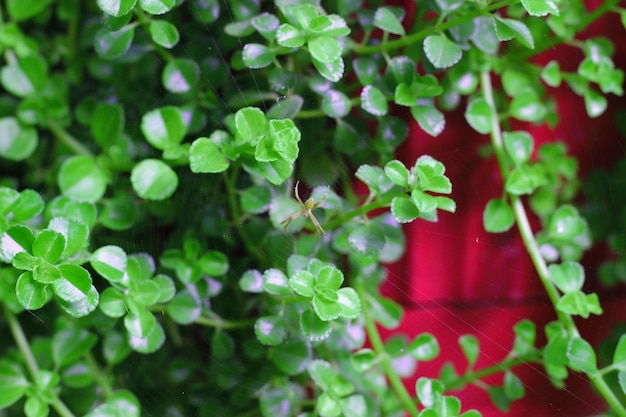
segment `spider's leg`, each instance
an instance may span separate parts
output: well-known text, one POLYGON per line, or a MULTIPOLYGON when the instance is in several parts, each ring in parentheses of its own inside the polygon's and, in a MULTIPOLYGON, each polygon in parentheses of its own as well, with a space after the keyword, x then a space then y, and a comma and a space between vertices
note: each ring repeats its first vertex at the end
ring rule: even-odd
POLYGON ((299 186, 299 180, 297 180, 294 188, 294 192, 296 200, 297 200, 302 207, 304 207, 304 204, 299 196, 298 188, 299 186))
POLYGON ((322 227, 319 222, 313 214, 309 212, 308 216, 314 224, 316 228, 317 233, 321 236, 321 235, 326 233, 324 229, 322 227))

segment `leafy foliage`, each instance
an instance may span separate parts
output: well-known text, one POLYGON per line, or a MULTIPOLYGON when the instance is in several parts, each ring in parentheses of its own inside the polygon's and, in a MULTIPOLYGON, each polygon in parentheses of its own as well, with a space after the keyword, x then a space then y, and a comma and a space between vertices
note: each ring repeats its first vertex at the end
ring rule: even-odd
MULTIPOLYGON (((600 364, 593 346, 581 337, 572 317, 603 313, 598 295, 583 291, 585 273, 579 261, 590 240, 586 220, 572 203, 578 184, 577 165, 560 142, 537 147, 529 132, 509 129, 511 119, 535 124, 556 119, 546 86, 565 85, 580 96, 590 118, 606 111, 608 94, 623 95, 623 71, 613 64, 614 47, 608 39, 574 39, 594 19, 617 8, 617 0, 607 0, 590 21, 581 6, 541 0, 512 0, 498 3, 439 0, 427 3, 411 24, 404 8, 357 0, 250 1, 100 0, 94 2, 6 0, 0 24, 0 160, 0 301, 3 311, 0 327, 13 336, 0 346, 0 410, 8 416, 84 416, 219 415, 362 417, 373 415, 480 416, 480 410, 466 410, 452 391, 471 383, 483 386, 498 408, 506 409, 526 392, 513 367, 526 362, 541 362, 557 387, 570 370, 586 374, 618 416, 626 416, 614 393, 626 390, 626 338, 619 338, 609 365, 600 364), (426 154, 407 164, 394 157, 410 131, 398 114, 404 109, 428 136, 436 137, 446 129, 446 113, 461 106, 470 129, 489 136, 503 175, 503 191, 486 205, 483 218, 487 232, 505 232, 517 223, 559 319, 546 328, 547 345, 538 347, 535 324, 525 319, 516 324, 510 354, 494 367, 478 369, 481 350, 476 335, 462 335, 457 342, 468 363, 462 374, 445 367, 438 378, 420 377, 408 391, 400 379, 415 372, 417 362, 434 360, 443 350, 435 334, 420 333, 411 340, 399 335, 382 342, 376 325, 393 330, 402 321, 403 307, 379 293, 385 264, 400 259, 406 246, 401 224, 451 215, 457 210, 445 164, 426 154), (562 41, 578 47, 585 55, 575 72, 566 72, 555 60, 541 68, 528 58, 562 41), (521 195, 539 218, 541 230, 531 230, 521 195), (350 170, 367 188, 367 196, 354 195, 350 170), (309 197, 297 202, 290 195, 299 180, 309 197), (502 371, 502 385, 489 385, 482 378, 502 371), (613 388, 604 383, 607 374, 618 374, 613 388), (185 395, 162 398, 162 392, 179 392, 184 385, 185 395), (494 92, 491 78, 498 79, 503 90, 494 92)), ((623 259, 602 271, 606 281, 624 281, 623 259)), ((623 232, 608 239, 614 249, 624 252, 623 232)), ((603 225, 603 236, 624 219, 603 225)))

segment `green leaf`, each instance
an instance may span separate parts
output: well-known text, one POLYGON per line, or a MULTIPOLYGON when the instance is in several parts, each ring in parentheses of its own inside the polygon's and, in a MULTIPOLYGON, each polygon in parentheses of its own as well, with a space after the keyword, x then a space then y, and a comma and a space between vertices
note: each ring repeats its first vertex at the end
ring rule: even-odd
POLYGON ((81 249, 85 247, 88 241, 89 233, 89 229, 83 222, 63 217, 53 217, 48 224, 48 229, 55 231, 63 235, 65 239, 65 246, 63 252, 63 256, 70 256, 76 253, 81 249))
POLYGON ((216 173, 225 171, 229 167, 230 163, 221 150, 218 144, 209 138, 205 137, 200 137, 193 142, 190 149, 190 168, 193 173, 216 173))
POLYGON ((54 263, 59 259, 65 247, 66 242, 63 235, 53 230, 49 230, 45 229, 40 232, 35 239, 32 246, 32 252, 33 256, 40 257, 47 261, 47 262, 54 263))
POLYGON ((327 392, 323 392, 317 399, 316 404, 316 410, 318 415, 322 417, 339 417, 341 414, 341 407, 340 403, 327 392))
POLYGON ((597 371, 596 356, 594 349, 587 341, 579 337, 573 337, 568 342, 566 355, 570 366, 575 370, 587 373, 593 373, 597 371))
POLYGON ((331 290, 338 290, 343 282, 344 278, 342 271, 335 267, 336 266, 327 265, 322 267, 317 275, 316 282, 317 285, 321 285, 331 290))
POLYGON ((522 131, 516 131, 514 132, 503 132, 503 138, 504 146, 507 153, 517 166, 527 162, 532 154, 534 142, 532 137, 528 132, 522 131))
POLYGON ((306 40, 304 32, 289 24, 281 24, 278 29, 276 33, 276 40, 279 45, 291 48, 298 48, 304 45, 306 40))
POLYGON ((47 285, 34 280, 32 272, 28 271, 21 274, 18 279, 15 288, 17 299, 24 308, 28 310, 36 310, 44 306, 48 298, 47 285))
POLYGON ((550 278, 562 293, 567 293, 581 290, 585 279, 585 275, 583 267, 577 262, 567 261, 560 264, 551 264, 548 269, 550 278))
POLYGON ((246 142, 249 142, 255 145, 259 140, 259 139, 265 135, 267 122, 265 116, 261 110, 255 107, 247 107, 239 110, 235 115, 235 126, 237 134, 246 142))
POLYGON ((118 17, 129 13, 135 6, 138 0, 97 0, 98 7, 107 14, 118 17))
POLYGON ((547 109, 538 94, 533 90, 529 88, 515 95, 511 103, 510 108, 512 116, 521 121, 535 122, 539 122, 544 119, 547 113, 547 109))
POLYGON ((541 73, 541 77, 543 81, 547 84, 552 87, 559 87, 561 83, 562 79, 562 74, 560 68, 559 61, 552 60, 544 67, 541 73))
POLYGON ((320 75, 322 75, 326 79, 332 82, 338 82, 343 76, 345 65, 343 59, 339 57, 331 62, 325 63, 318 60, 313 57, 312 60, 314 66, 320 75))
POLYGON ((75 327, 59 331, 55 333, 52 339, 52 355, 54 362, 57 367, 62 367, 76 361, 91 350, 98 340, 97 336, 82 328, 75 327))
POLYGON ((316 279, 313 274, 306 270, 301 270, 293 274, 289 279, 289 286, 298 294, 309 298, 313 297, 314 293, 314 288, 316 279))
POLYGON ((388 110, 388 104, 387 99, 379 88, 369 85, 362 89, 361 94, 361 108, 367 112, 375 116, 383 116, 387 114, 388 110))
POLYGON ((436 337, 430 333, 422 333, 414 338, 414 339, 409 346, 409 354, 414 358, 420 361, 427 361, 435 359, 439 355, 440 347, 436 337))
POLYGON ((280 23, 279 19, 275 15, 265 12, 254 17, 251 21, 251 25, 268 41, 272 41, 275 39, 277 30, 278 30, 280 23))
POLYGON ((282 342, 287 332, 285 322, 282 316, 275 315, 273 316, 264 316, 257 319, 254 326, 256 336, 260 343, 266 345, 276 345, 282 342))
POLYGON ((127 256, 123 249, 117 246, 109 245, 100 248, 93 252, 91 256, 90 263, 95 271, 110 282, 119 282, 123 280, 127 265, 127 256))
POLYGON ((160 150, 164 150, 171 146, 178 145, 183 139, 186 133, 187 128, 184 120, 182 111, 178 107, 170 106, 167 106, 155 109, 143 115, 141 123, 141 129, 144 136, 151 145, 160 150))
POLYGON ((176 172, 166 164, 160 160, 156 159, 145 159, 133 167, 131 174, 131 181, 134 189, 140 197, 149 200, 163 200, 169 198, 175 191, 178 186, 178 178, 176 172))
POLYGON ((569 205, 563 205, 554 212, 550 220, 548 229, 550 236, 559 239, 567 240, 572 239, 584 232, 587 227, 586 223, 573 206, 569 205))
POLYGON ((62 193, 74 201, 95 203, 101 199, 106 190, 106 179, 103 172, 92 157, 81 155, 77 155, 69 158, 63 162, 59 171, 57 180, 62 193))
POLYGON ((330 336, 332 329, 329 322, 321 320, 315 312, 307 308, 302 314, 300 318, 300 328, 307 339, 312 342, 317 342, 325 340, 330 336))
POLYGON ((499 233, 508 231, 513 225, 515 221, 513 211, 506 201, 500 198, 495 198, 488 202, 483 213, 483 224, 486 231, 493 233, 499 233))
POLYGON ((432 136, 435 137, 442 133, 445 127, 445 119, 443 114, 438 109, 433 106, 416 105, 411 107, 411 113, 413 117, 418 123, 421 128, 427 133, 432 136))
POLYGON ((221 252, 212 250, 203 254, 197 261, 199 266, 204 273, 212 277, 217 277, 225 275, 228 272, 229 266, 228 258, 221 252))
POLYGON ((616 367, 621 371, 626 371, 626 334, 622 334, 615 348, 612 361, 612 365, 616 367))
POLYGON ((0 237, 0 258, 9 264, 18 252, 32 252, 32 245, 35 239, 34 234, 26 226, 20 225, 14 225, 7 229, 0 237))
POLYGON ((600 315, 603 311, 600 305, 598 297, 595 293, 586 294, 579 290, 565 293, 559 300, 556 306, 558 310, 570 315, 579 315, 587 319, 591 313, 600 315))
POLYGON ((597 117, 601 115, 606 111, 608 104, 607 99, 601 94, 590 88, 585 89, 584 97, 585 107, 589 117, 593 118, 597 117))
POLYGON ((125 125, 125 117, 123 108, 120 104, 116 104, 103 102, 98 104, 94 112, 91 127, 91 131, 96 141, 102 148, 106 150, 111 146, 113 146, 123 133, 125 125))
POLYGON ((122 56, 130 49, 133 41, 135 32, 133 26, 129 25, 117 31, 111 32, 104 27, 99 29, 96 33, 94 39, 94 48, 97 54, 102 58, 106 60, 114 60, 122 56))
MULTIPOLYGON (((160 322, 155 322, 150 331, 144 338, 134 334, 130 334, 128 342, 132 349, 138 352, 147 354, 155 352, 162 346, 165 341, 165 334, 160 322)), ((123 409, 127 413, 125 406, 123 409)), ((136 415, 139 416, 138 412, 136 415)))
POLYGON ((155 15, 160 15, 166 13, 172 9, 176 5, 177 1, 175 0, 139 0, 139 4, 142 9, 146 12, 155 15))
POLYGON ((157 283, 151 280, 141 280, 137 282, 131 281, 131 295, 132 299, 136 305, 141 306, 150 306, 155 304, 158 302, 160 294, 160 289, 157 283))
POLYGON ((44 86, 48 78, 47 74, 48 70, 46 62, 41 56, 33 54, 22 58, 16 62, 4 66, 0 72, 0 82, 5 89, 12 94, 19 97, 25 97, 39 92, 44 86))
POLYGON ((68 302, 78 302, 89 296, 92 286, 92 280, 88 271, 80 266, 71 264, 65 264, 58 267, 61 278, 53 282, 53 288, 55 293, 62 299, 68 302))
POLYGON ((0 157, 13 161, 21 161, 30 157, 38 146, 38 135, 37 130, 31 127, 24 126, 16 119, 11 117, 0 118, 0 157))
POLYGON ((515 37, 521 43, 526 47, 530 49, 534 49, 534 41, 532 33, 526 25, 522 21, 511 19, 502 18, 496 15, 493 15, 496 32, 500 40, 509 40, 515 37))
POLYGON ((507 192, 516 195, 530 194, 538 187, 542 185, 545 181, 544 173, 540 165, 531 166, 525 165, 520 165, 511 171, 505 182, 505 188, 507 192))
POLYGON ((374 17, 374 25, 378 28, 384 31, 394 34, 399 35, 405 35, 405 30, 397 16, 395 15, 389 7, 381 7, 376 10, 374 17))
POLYGON ((374 83, 378 75, 378 66, 375 60, 371 58, 367 57, 359 57, 353 61, 353 68, 361 85, 364 86, 369 85, 374 83))
POLYGON ((141 338, 145 338, 153 329, 157 323, 155 316, 149 311, 141 308, 137 313, 129 312, 124 318, 124 324, 129 334, 141 338))
POLYGON ((334 15, 321 15, 314 18, 310 21, 309 32, 316 35, 322 35, 332 37, 338 37, 347 36, 351 31, 346 22, 341 16, 333 14, 334 15))
POLYGON ((429 408, 441 402, 444 390, 443 384, 438 380, 425 377, 420 377, 416 382, 415 389, 418 397, 420 401, 423 406, 429 408))
POLYGON ((370 369, 374 365, 376 357, 376 353, 372 349, 368 348, 363 348, 353 353, 350 357, 350 361, 353 367, 357 372, 362 373, 370 369))
POLYGON ((116 318, 124 316, 128 312, 125 302, 125 297, 122 293, 115 289, 111 287, 107 288, 101 293, 100 298, 99 306, 105 315, 116 318))
POLYGON ((307 366, 307 370, 310 376, 318 387, 319 387, 324 391, 330 390, 333 383, 336 379, 337 374, 332 368, 329 362, 321 359, 316 359, 309 362, 307 366))
POLYGON ((274 295, 278 295, 287 296, 293 294, 288 284, 288 280, 285 274, 280 270, 272 268, 265 271, 263 275, 263 287, 265 291, 269 293, 274 295))
POLYGON ((367 296, 367 305, 370 313, 374 320, 381 324, 384 327, 388 329, 395 329, 401 322, 404 310, 398 303, 388 298, 376 296, 369 294, 367 296))
POLYGON ((491 114, 491 110, 484 98, 480 97, 471 100, 465 112, 465 118, 472 128, 480 133, 485 134, 490 133, 492 129, 491 114))
POLYGON ((215 331, 211 340, 211 354, 216 358, 220 360, 224 360, 228 359, 233 356, 234 352, 235 344, 234 340, 231 335, 224 331, 218 330, 215 331))
POLYGON ((339 41, 329 36, 320 36, 313 39, 309 40, 308 45, 309 51, 314 59, 322 63, 327 64, 335 62, 341 58, 342 48, 339 41))
POLYGON ((263 277, 261 273, 257 270, 247 270, 242 276, 239 281, 239 285, 242 291, 253 293, 261 293, 263 290, 263 277))
POLYGON ((200 315, 202 311, 202 306, 197 296, 191 293, 190 290, 183 290, 176 294, 174 298, 169 302, 166 309, 169 316, 177 323, 185 325, 193 323, 200 315))
POLYGON ((359 317, 361 312, 361 303, 357 293, 353 288, 347 287, 343 287, 345 288, 340 288, 337 292, 338 299, 337 303, 340 305, 341 309, 340 315, 348 319, 355 319, 359 317))
POLYGON ((152 39, 154 43, 165 48, 170 49, 174 47, 179 42, 180 36, 176 26, 169 22, 164 20, 151 20, 149 26, 149 32, 152 39))
POLYGON ((427 37, 424 41, 424 51, 428 60, 432 63, 435 68, 447 68, 456 64, 462 58, 462 51, 454 42, 450 40, 443 34, 435 34, 427 37))
MULTIPOLYGON (((626 371, 621 371, 619 372, 618 373, 618 382, 621 389, 623 393, 626 393, 626 371)), ((626 21, 626 18, 622 17, 622 21, 626 21)), ((621 15, 624 16, 624 15, 625 14, 621 15)), ((626 26, 626 24, 623 25, 626 26)))
POLYGON ((357 227, 348 234, 348 241, 351 247, 359 254, 367 256, 380 254, 385 244, 385 237, 379 229, 374 225, 370 224, 366 224, 357 227))
POLYGON ((272 347, 268 349, 268 356, 270 361, 281 371, 287 375, 296 375, 302 373, 305 369, 311 357, 311 352, 307 343, 303 341, 297 340, 295 341, 289 341, 272 347))
POLYGON ((340 403, 344 417, 366 417, 371 415, 368 409, 367 403, 364 396, 360 394, 355 394, 348 397, 340 399, 340 403))
POLYGON ((559 15, 559 10, 557 4, 551 0, 521 0, 522 5, 529 15, 534 16, 545 16, 549 14, 555 15, 559 15))
MULTIPOLYGON (((169 61, 163 70, 161 80, 165 89, 174 94, 185 94, 194 91, 197 87, 200 77, 200 69, 194 60, 183 58, 177 58, 169 61)), ((187 126, 183 118, 165 119, 165 115, 161 114, 164 120, 162 121, 155 121, 157 130, 162 129, 166 130, 168 134, 169 145, 178 138, 178 134, 183 138, 187 126), (173 125, 174 120, 177 124, 173 125), (160 125, 159 122, 164 124, 160 125)), ((142 130, 146 136, 144 124, 142 118, 142 130)), ((173 107, 171 108, 180 112, 179 108, 173 107)), ((162 111, 164 108, 156 109, 162 111)))
POLYGON ((246 67, 256 69, 266 67, 270 65, 274 62, 275 56, 275 52, 266 46, 261 44, 255 43, 249 43, 244 46, 242 54, 243 61, 246 67))
POLYGON ((420 212, 414 201, 410 197, 402 195, 402 196, 394 197, 391 204, 391 212, 395 221, 399 223, 407 223, 412 221, 416 219, 420 214, 420 212))
POLYGON ((525 394, 525 388, 523 383, 516 375, 509 371, 505 373, 503 384, 503 389, 506 396, 512 400, 515 400, 523 398, 525 394))
POLYGON ((11 19, 15 21, 22 21, 38 15, 49 6, 50 0, 7 0, 6 5, 7 11, 11 19))
POLYGON ((0 384, 3 388, 0 392, 0 409, 4 409, 7 408, 20 399, 26 392, 30 385, 23 372, 17 364, 5 358, 0 363, 0 384))
POLYGON ((342 118, 348 115, 352 108, 352 103, 349 97, 340 91, 330 90, 323 96, 321 106, 322 111, 329 117, 338 118, 342 118))
POLYGON ((104 358, 109 365, 114 365, 121 362, 127 357, 131 350, 126 340, 126 337, 115 331, 108 331, 104 336, 102 349, 104 358))
POLYGON ((470 334, 466 334, 458 337, 458 342, 468 362, 468 368, 472 368, 475 364, 478 358, 480 352, 479 341, 476 336, 470 334))
POLYGON ((326 321, 334 320, 341 316, 342 311, 342 307, 338 302, 339 298, 336 291, 323 286, 316 286, 316 293, 313 298, 312 303, 315 312, 321 320, 326 321))
MULTIPOLYGON (((42 213, 45 204, 43 199, 39 193, 30 189, 24 189, 19 195, 19 197, 16 201, 16 205, 11 207, 13 221, 25 221, 37 216, 42 213)), ((0 203, 6 209, 10 208, 6 205, 0 203)))
POLYGON ((487 54, 494 55, 499 50, 500 44, 496 32, 494 23, 492 18, 487 16, 479 16, 473 20, 473 25, 469 26, 471 30, 470 38, 476 46, 480 50, 487 54))

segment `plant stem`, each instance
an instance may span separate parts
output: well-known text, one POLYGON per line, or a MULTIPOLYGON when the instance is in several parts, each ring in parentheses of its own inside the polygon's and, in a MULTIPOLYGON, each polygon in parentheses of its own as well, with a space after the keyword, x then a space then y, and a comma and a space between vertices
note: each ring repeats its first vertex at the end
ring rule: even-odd
POLYGON ((253 326, 256 320, 252 319, 233 321, 225 320, 213 313, 213 317, 201 316, 196 319, 194 323, 210 327, 222 329, 230 329, 249 328, 253 326))
POLYGON ((369 314, 366 295, 361 282, 355 281, 355 289, 358 294, 362 304, 362 312, 368 337, 376 354, 379 359, 379 363, 386 375, 392 388, 408 413, 413 417, 417 417, 419 412, 413 399, 406 389, 402 381, 391 365, 390 357, 387 353, 383 342, 377 329, 376 325, 369 314))
POLYGON ((488 6, 483 9, 478 9, 443 23, 429 27, 413 34, 391 41, 382 43, 377 45, 369 45, 355 44, 351 45, 352 51, 359 55, 365 55, 383 52, 388 52, 405 47, 420 41, 431 35, 451 28, 464 23, 482 15, 487 15, 492 11, 500 9, 519 2, 516 0, 504 0, 488 6))
POLYGON ((98 384, 102 389, 105 397, 107 398, 111 396, 114 392, 112 387, 109 381, 106 376, 102 372, 98 364, 91 353, 92 352, 88 352, 85 356, 86 361, 94 376, 98 384))
POLYGON ((512 357, 491 366, 486 367, 478 370, 469 372, 452 381, 452 383, 445 386, 446 391, 462 388, 465 384, 472 383, 475 381, 480 380, 487 376, 505 371, 519 365, 527 363, 532 361, 532 358, 512 357))
POLYGON ((351 219, 358 216, 367 214, 371 211, 381 208, 389 206, 391 203, 392 198, 385 198, 357 207, 352 210, 347 212, 339 217, 325 224, 326 230, 333 230, 346 222, 351 219))
MULTIPOLYGON (((17 345, 26 363, 28 370, 31 375, 33 381, 35 381, 39 372, 39 368, 23 330, 17 318, 4 303, 3 308, 10 330, 17 345)), ((54 396, 51 403, 52 407, 56 410, 60 417, 74 417, 74 415, 57 395, 53 394, 54 396)))
MULTIPOLYGON (((580 337, 579 331, 571 315, 561 312, 556 308, 559 297, 558 291, 550 279, 547 265, 540 252, 538 244, 535 238, 524 206, 519 196, 510 195, 511 202, 513 207, 514 215, 521 237, 534 265, 542 283, 551 301, 559 320, 566 328, 570 337, 580 337)), ((508 173, 507 167, 508 165, 504 152, 502 138, 502 134, 497 111, 495 105, 492 85, 489 71, 482 71, 481 76, 481 87, 483 95, 490 108, 490 116, 492 124, 491 140, 501 169, 505 180, 508 173)), ((626 407, 622 405, 603 378, 601 373, 595 372, 586 374, 591 382, 617 414, 621 417, 626 417, 626 407)))
POLYGON ((259 247, 259 246, 252 242, 242 227, 241 214, 240 212, 236 194, 236 184, 239 167, 233 167, 230 171, 230 175, 228 175, 228 170, 225 174, 228 204, 229 206, 232 223, 248 252, 254 255, 261 265, 267 264, 267 257, 259 247))
POLYGON ((53 120, 48 120, 48 127, 59 141, 64 144, 75 153, 80 155, 84 155, 92 157, 94 155, 75 138, 53 120))

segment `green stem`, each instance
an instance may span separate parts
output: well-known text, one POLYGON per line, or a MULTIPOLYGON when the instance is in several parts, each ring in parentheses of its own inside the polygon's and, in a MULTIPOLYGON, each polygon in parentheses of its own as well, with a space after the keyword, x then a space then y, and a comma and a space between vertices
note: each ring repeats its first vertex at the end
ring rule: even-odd
POLYGON ((362 304, 362 313, 368 338, 379 360, 379 364, 385 373, 389 381, 392 388, 408 413, 413 417, 417 417, 419 412, 413 399, 406 389, 401 379, 395 371, 392 366, 390 358, 385 349, 385 347, 375 324, 369 313, 369 308, 367 304, 365 291, 362 287, 362 283, 357 281, 355 284, 355 288, 358 294, 362 304))
POLYGON ((420 41, 431 35, 451 28, 464 23, 482 15, 486 15, 492 11, 518 3, 518 0, 504 0, 481 9, 475 10, 441 24, 429 27, 413 34, 391 41, 377 45, 369 45, 355 44, 351 45, 351 49, 358 55, 365 55, 383 52, 388 52, 405 47, 420 41))
POLYGON ((107 398, 113 395, 114 391, 106 375, 103 374, 98 364, 92 354, 89 351, 85 356, 86 361, 94 376, 98 384, 102 390, 106 398, 107 398))
POLYGON ((482 379, 490 375, 506 371, 520 365, 533 361, 533 358, 511 357, 497 364, 474 371, 469 372, 461 376, 454 380, 450 384, 446 384, 445 391, 460 389, 465 385, 482 379))
POLYGON ((254 255, 261 265, 266 264, 268 258, 258 245, 252 242, 247 233, 243 230, 242 221, 236 194, 236 184, 238 172, 238 167, 233 167, 230 171, 230 175, 226 171, 225 175, 226 181, 227 197, 232 223, 248 252, 254 255))
MULTIPOLYGON (((547 265, 540 252, 538 243, 535 239, 525 208, 519 196, 510 195, 515 218, 521 237, 555 310, 559 320, 566 328, 571 337, 580 337, 579 331, 571 315, 563 313, 556 308, 559 297, 558 291, 549 278, 549 273, 547 265)), ((481 74, 481 86, 483 95, 490 108, 492 127, 491 138, 501 170, 503 170, 505 179, 508 172, 507 168, 508 164, 504 152, 502 141, 502 135, 497 111, 495 107, 492 85, 489 72, 484 70, 481 74)), ((605 381, 600 372, 586 373, 591 382, 607 402, 620 417, 626 417, 626 407, 622 405, 605 381)))
POLYGON ((340 226, 351 219, 358 216, 364 215, 372 211, 380 208, 387 207, 390 205, 392 198, 384 198, 358 207, 344 214, 325 224, 325 228, 328 230, 333 230, 340 226))
POLYGON ((75 138, 53 120, 48 120, 48 127, 59 141, 65 145, 75 153, 80 155, 84 155, 92 157, 94 155, 75 138))
POLYGON ((209 327, 212 327, 220 329, 232 329, 249 328, 253 326, 256 320, 256 319, 241 320, 237 321, 233 321, 225 320, 215 314, 214 317, 201 316, 196 319, 194 323, 209 327))
MULTIPOLYGON (((4 313, 13 337, 26 363, 28 370, 31 375, 33 381, 36 380, 39 372, 39 368, 23 330, 17 318, 10 310, 7 306, 3 304, 4 313)), ((60 417, 75 417, 74 415, 58 396, 53 394, 51 405, 56 410, 60 417)))

